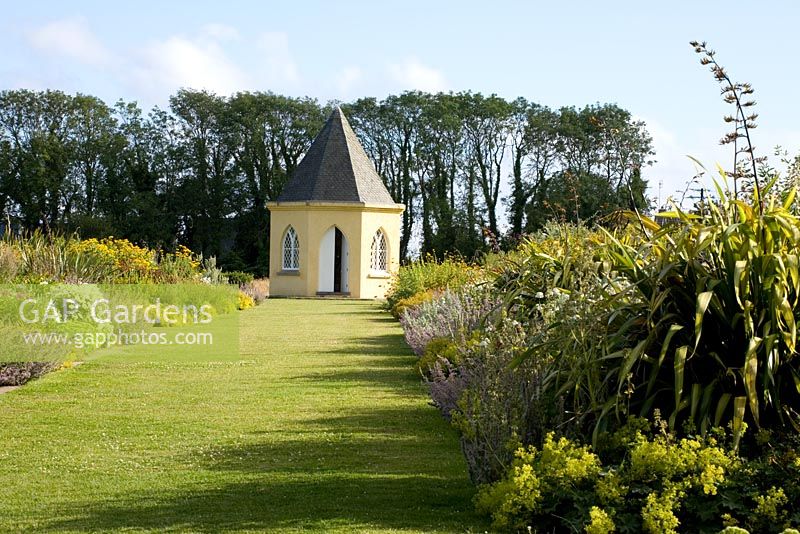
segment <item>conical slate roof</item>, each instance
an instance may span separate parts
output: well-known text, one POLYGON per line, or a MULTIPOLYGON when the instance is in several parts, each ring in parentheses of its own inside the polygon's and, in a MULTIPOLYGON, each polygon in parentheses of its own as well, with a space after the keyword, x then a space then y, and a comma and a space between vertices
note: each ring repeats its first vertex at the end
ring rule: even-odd
POLYGON ((278 202, 311 201, 320 202, 354 202, 373 204, 396 205, 340 108, 336 107, 304 157, 295 170, 278 199, 278 202))

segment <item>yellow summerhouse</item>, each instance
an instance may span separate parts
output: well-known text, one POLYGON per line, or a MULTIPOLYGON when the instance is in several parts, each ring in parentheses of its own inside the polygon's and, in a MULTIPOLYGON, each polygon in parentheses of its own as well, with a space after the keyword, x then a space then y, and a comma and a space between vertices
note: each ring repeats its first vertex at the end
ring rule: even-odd
POLYGON ((392 273, 399 267, 400 224, 404 205, 395 203, 341 110, 336 107, 276 201, 267 203, 270 213, 270 294, 274 296, 315 296, 338 295, 364 299, 376 299, 385 297, 392 273))

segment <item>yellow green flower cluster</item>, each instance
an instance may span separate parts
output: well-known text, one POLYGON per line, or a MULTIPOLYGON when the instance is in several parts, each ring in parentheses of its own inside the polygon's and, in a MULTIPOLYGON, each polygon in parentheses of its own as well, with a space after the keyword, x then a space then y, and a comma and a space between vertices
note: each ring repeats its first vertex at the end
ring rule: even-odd
POLYGON ((178 245, 174 254, 174 259, 187 262, 194 270, 199 270, 201 263, 199 260, 191 250, 183 245, 178 245))
POLYGON ((243 310, 251 308, 255 306, 255 302, 253 298, 249 295, 240 290, 239 292, 238 290, 237 306, 239 310, 243 310))
POLYGON ((149 280, 157 269, 155 253, 149 249, 137 246, 126 239, 119 239, 112 236, 98 240, 94 238, 73 242, 72 247, 74 252, 91 255, 101 261, 113 266, 117 278, 126 282, 137 282, 149 280))
POLYGON ((565 438, 555 439, 554 434, 548 433, 540 450, 535 447, 521 448, 516 452, 516 458, 508 478, 484 489, 478 496, 476 503, 479 510, 491 514, 494 521, 493 526, 498 529, 514 529, 523 530, 530 525, 528 521, 530 517, 541 514, 546 507, 544 502, 553 495, 558 495, 582 485, 590 484, 599 477, 601 470, 601 460, 585 446, 580 446, 565 438))
POLYGON ((176 283, 198 279, 201 267, 200 258, 185 246, 179 244, 174 253, 163 253, 136 245, 127 240, 111 236, 100 239, 93 238, 77 241, 72 241, 69 245, 69 251, 77 257, 82 257, 103 268, 98 270, 106 273, 106 281, 120 283, 176 283))
MULTIPOLYGON (((496 529, 522 531, 536 524, 544 530, 548 521, 565 513, 578 513, 570 521, 583 524, 584 531, 594 533, 610 533, 625 525, 627 531, 632 527, 639 531, 653 533, 676 533, 683 528, 679 516, 687 498, 703 499, 715 497, 729 475, 739 469, 741 461, 735 454, 719 445, 713 437, 676 439, 670 435, 646 436, 637 430, 633 432, 621 432, 619 438, 625 441, 623 460, 605 464, 591 448, 563 437, 556 439, 552 433, 548 434, 540 448, 532 447, 517 449, 515 462, 504 479, 481 489, 476 500, 479 510, 491 514, 496 529)), ((756 514, 763 517, 781 519, 782 508, 788 500, 782 489, 773 489, 756 499, 756 514)))

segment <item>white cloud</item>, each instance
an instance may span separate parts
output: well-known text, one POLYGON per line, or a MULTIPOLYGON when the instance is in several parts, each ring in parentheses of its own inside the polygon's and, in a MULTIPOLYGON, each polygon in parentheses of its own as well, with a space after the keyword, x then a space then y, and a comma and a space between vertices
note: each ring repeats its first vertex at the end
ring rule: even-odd
POLYGON ((257 41, 257 46, 263 55, 263 65, 265 78, 268 83, 281 85, 297 83, 300 78, 298 69, 290 51, 289 44, 288 34, 284 32, 267 32, 262 34, 257 41))
POLYGON ((98 66, 106 64, 111 58, 111 54, 94 34, 89 27, 87 20, 83 17, 73 17, 51 22, 28 33, 28 40, 32 46, 45 54, 71 58, 87 64, 98 66))
POLYGON ((363 78, 363 73, 360 67, 354 66, 348 66, 341 70, 341 71, 336 78, 336 86, 340 97, 345 97, 349 95, 354 86, 360 82, 363 78))
POLYGON ((142 89, 154 95, 162 94, 166 91, 168 95, 181 87, 210 90, 222 94, 228 94, 244 88, 249 84, 248 78, 227 56, 221 47, 216 42, 208 40, 193 40, 177 36, 172 36, 165 40, 151 43, 135 58, 133 71, 134 83, 142 89))
MULTIPOLYGON (((105 80, 126 86, 144 99, 163 103, 165 98, 181 87, 210 90, 220 94, 230 94, 236 91, 255 88, 287 92, 297 91, 301 80, 300 71, 290 50, 288 33, 282 32, 266 32, 254 37, 242 36, 237 28, 222 23, 210 23, 199 27, 190 33, 166 35, 147 42, 136 43, 129 49, 109 48, 92 32, 85 17, 73 17, 55 21, 36 28, 27 34, 28 45, 45 58, 70 58, 93 68, 91 73, 84 70, 83 76, 100 75, 105 80), (246 44, 252 53, 238 58, 234 52, 246 44)), ((347 68, 342 74, 338 86, 344 89, 351 87, 362 76, 358 68, 347 68)), ((60 72, 77 72, 73 65, 59 65, 46 75, 50 81, 60 72)))
POLYGON ((201 34, 209 38, 220 42, 225 41, 236 41, 240 39, 239 31, 234 27, 228 25, 216 23, 211 23, 201 27, 201 34))
POLYGON ((394 82, 400 84, 403 89, 413 89, 430 92, 435 92, 444 91, 448 85, 443 74, 438 70, 423 64, 416 58, 412 57, 406 59, 400 63, 389 65, 389 73, 394 82))

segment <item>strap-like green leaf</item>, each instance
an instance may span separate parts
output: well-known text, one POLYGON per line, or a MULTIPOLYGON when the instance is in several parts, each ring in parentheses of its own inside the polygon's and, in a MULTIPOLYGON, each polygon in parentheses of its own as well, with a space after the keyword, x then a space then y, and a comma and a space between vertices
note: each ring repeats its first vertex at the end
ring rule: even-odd
POLYGON ((744 429, 743 425, 746 403, 747 401, 745 397, 736 397, 734 400, 733 429, 733 446, 734 450, 738 450, 739 443, 744 429))
POLYGON ((713 296, 713 292, 711 291, 700 292, 697 297, 695 321, 695 338, 694 351, 698 347, 702 330, 703 317, 713 296))
POLYGON ((693 383, 691 392, 690 417, 693 422, 696 420, 697 411, 700 403, 701 398, 702 386, 698 383, 693 383))
POLYGON ((789 191, 785 200, 783 203, 783 208, 787 210, 791 208, 791 206, 794 201, 796 194, 796 188, 792 187, 789 191))
POLYGON ((679 411, 681 404, 683 392, 684 376, 685 364, 689 347, 684 345, 678 348, 675 353, 674 370, 674 390, 675 412, 679 411))
POLYGON ((750 339, 745 356, 745 364, 742 370, 746 395, 749 402, 751 413, 757 426, 759 425, 759 406, 756 383, 758 368, 758 356, 757 352, 762 340, 756 337, 750 339))

